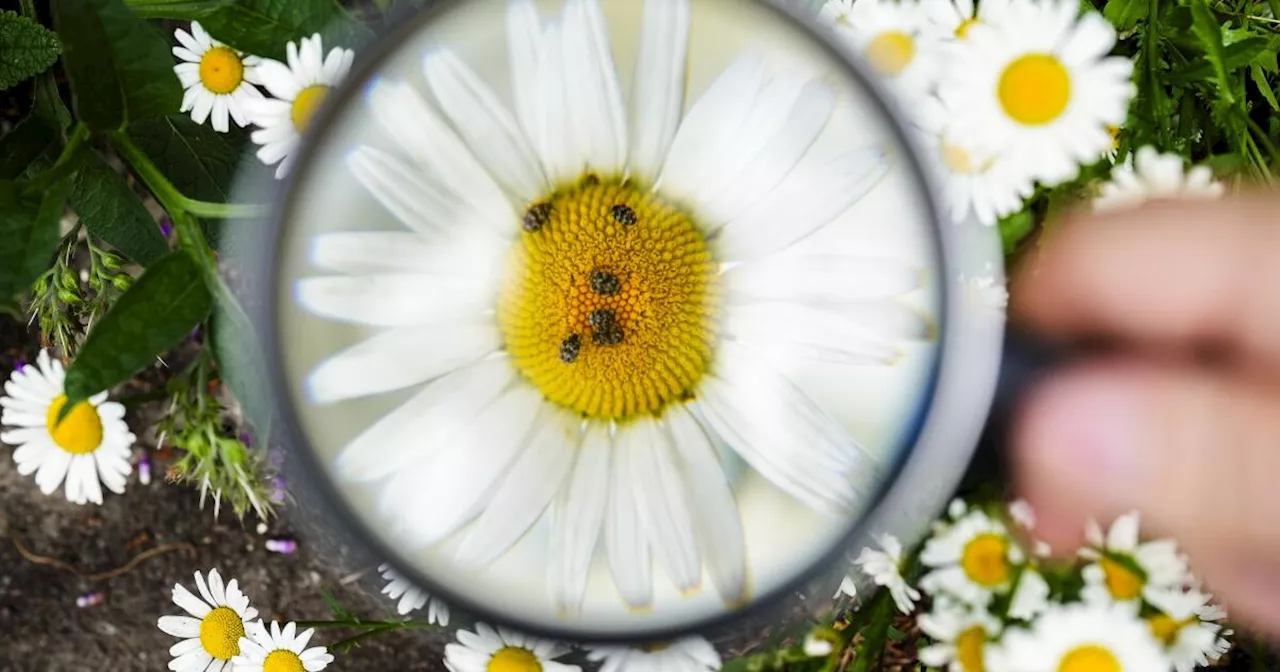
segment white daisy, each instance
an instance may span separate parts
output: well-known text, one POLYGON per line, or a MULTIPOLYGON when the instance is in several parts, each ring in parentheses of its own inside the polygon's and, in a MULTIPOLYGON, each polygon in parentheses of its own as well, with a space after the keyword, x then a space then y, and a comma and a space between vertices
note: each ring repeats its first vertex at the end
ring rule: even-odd
POLYGON ((235 579, 224 585, 217 569, 209 570, 207 585, 200 572, 195 572, 195 581, 201 597, 196 596, 179 583, 174 586, 172 600, 191 616, 162 616, 158 622, 159 630, 184 640, 171 647, 170 653, 174 658, 167 667, 175 672, 220 672, 231 669, 231 661, 241 653, 240 643, 246 632, 246 622, 258 617, 257 610, 249 606, 249 600, 239 589, 235 579))
POLYGON ((424 57, 425 76, 439 110, 409 84, 381 79, 369 88, 370 110, 404 156, 365 146, 352 151, 348 162, 357 179, 411 231, 327 233, 312 240, 311 261, 337 274, 300 280, 297 295, 303 307, 320 316, 382 328, 379 334, 323 361, 306 380, 311 400, 324 404, 423 384, 415 396, 350 442, 339 457, 340 473, 381 484, 381 507, 406 542, 434 546, 468 524, 454 555, 458 563, 476 568, 496 560, 550 509, 550 584, 557 608, 577 611, 600 536, 620 595, 633 608, 652 604, 654 559, 684 594, 699 588, 703 569, 725 602, 743 601, 748 589, 742 523, 718 451, 727 447, 781 490, 817 511, 839 516, 854 511, 879 467, 850 434, 776 367, 781 357, 869 365, 895 362, 902 338, 929 337, 930 321, 894 299, 922 282, 916 268, 903 262, 832 255, 778 254, 830 222, 876 185, 889 166, 880 148, 849 148, 829 161, 807 156, 835 106, 830 86, 786 68, 770 74, 756 53, 738 58, 683 116, 689 10, 688 0, 648 0, 629 111, 624 106, 598 0, 566 0, 560 20, 544 28, 533 0, 510 0, 508 18, 515 112, 451 50, 435 48, 424 57))
POLYGON ((802 649, 807 656, 812 657, 825 657, 834 652, 836 643, 812 631, 807 633, 802 645, 802 649))
POLYGON ((871 548, 863 548, 854 563, 878 585, 887 588, 899 611, 907 615, 913 611, 915 604, 921 597, 920 592, 908 584, 901 574, 901 569, 903 548, 896 538, 888 534, 882 534, 877 541, 883 550, 875 550, 871 548))
POLYGON ((858 595, 856 583, 852 577, 846 575, 842 579, 837 591, 833 595, 833 600, 844 596, 856 600, 858 595))
POLYGON ((1010 618, 1022 620, 1031 620, 1046 609, 1049 603, 1050 587, 1043 575, 1034 567, 1026 564, 1019 575, 1007 612, 1010 618))
POLYGON ((1017 499, 1009 503, 1008 510, 1010 518, 1022 528, 1029 531, 1034 529, 1036 524, 1036 517, 1033 507, 1024 499, 1017 499))
POLYGON ((955 41, 964 41, 971 27, 981 24, 992 24, 1001 20, 1007 8, 1013 0, 984 0, 975 6, 974 0, 924 0, 920 6, 928 12, 929 19, 938 27, 943 36, 955 41))
POLYGON ((276 178, 283 178, 290 169, 294 153, 311 120, 332 88, 338 85, 348 74, 355 54, 351 49, 333 48, 325 56, 320 34, 303 39, 300 47, 291 41, 287 45, 287 64, 263 58, 256 68, 261 83, 274 98, 263 98, 246 102, 250 122, 261 128, 252 132, 251 141, 262 146, 257 153, 258 158, 267 165, 277 165, 276 178))
POLYGON ((921 579, 920 586, 926 593, 950 595, 966 604, 985 608, 995 593, 1006 594, 1011 588, 1019 566, 1025 560, 1022 551, 1003 523, 990 517, 981 509, 973 509, 947 528, 927 541, 920 555, 922 564, 935 569, 921 579))
POLYGON ((921 630, 936 642, 919 649, 919 661, 932 668, 945 668, 951 672, 976 672, 990 668, 987 658, 990 643, 998 639, 1002 630, 1001 622, 982 609, 971 609, 956 603, 941 600, 936 602, 931 613, 921 615, 918 620, 921 630))
POLYGON ((1196 589, 1169 589, 1152 592, 1147 601, 1160 612, 1146 618, 1156 639, 1163 644, 1177 672, 1190 672, 1198 666, 1205 666, 1223 654, 1220 646, 1222 626, 1207 617, 1218 616, 1217 609, 1208 603, 1210 596, 1196 589))
POLYGON ((1169 669, 1169 663, 1147 625, 1128 611, 1116 605, 1101 603, 1074 603, 1054 607, 1039 617, 1029 630, 1012 629, 1005 632, 1001 648, 991 653, 998 661, 991 669, 1021 672, 1094 672, 1100 670, 1120 672, 1160 672, 1169 669))
POLYGON ((228 132, 230 118, 240 127, 246 126, 249 121, 244 108, 247 101, 262 98, 261 92, 253 85, 262 83, 257 74, 257 67, 260 61, 257 57, 243 54, 213 39, 196 21, 190 23, 191 33, 177 28, 173 34, 181 46, 172 48, 173 54, 182 60, 174 69, 185 91, 180 112, 191 112, 191 119, 200 125, 211 118, 213 128, 219 132, 228 132))
POLYGON ((1160 154, 1154 147, 1143 146, 1122 165, 1115 168, 1112 172, 1110 181, 1102 185, 1093 205, 1095 210, 1114 210, 1130 208, 1151 200, 1180 198, 1211 199, 1220 198, 1225 190, 1224 185, 1214 179, 1211 169, 1206 166, 1196 166, 1186 170, 1182 156, 1171 153, 1160 154))
POLYGON ((247 636, 241 638, 240 643, 241 654, 233 660, 234 672, 318 672, 328 666, 335 658, 322 646, 306 648, 314 632, 312 628, 296 634, 296 623, 289 622, 282 630, 278 622, 272 622, 269 632, 263 621, 259 620, 246 625, 247 636))
POLYGON ((1107 127, 1122 124, 1135 89, 1130 81, 1133 65, 1130 59, 1106 56, 1117 39, 1114 28, 1096 11, 1079 16, 1079 0, 1046 0, 1042 2, 1015 2, 1004 8, 1000 22, 972 26, 962 48, 949 52, 951 68, 942 79, 940 94, 953 114, 951 130, 975 149, 1008 162, 1011 171, 1054 185, 1074 178, 1080 166, 1100 160, 1113 144, 1107 127))
MULTIPOLYGON (((930 18, 930 12, 923 8, 920 0, 858 0, 852 3, 833 0, 820 13, 852 47, 865 58, 875 71, 907 95, 926 92, 934 86, 942 65, 939 49, 939 31, 930 18)), ((924 0, 929 3, 943 0, 924 0)))
POLYGON ((69 501, 78 504, 103 502, 102 486, 118 494, 123 494, 131 467, 131 449, 135 439, 124 420, 125 408, 119 403, 106 401, 108 393, 104 391, 78 404, 59 423, 58 418, 66 401, 64 389, 65 370, 61 362, 51 357, 46 349, 40 351, 36 364, 12 372, 0 400, 0 424, 11 428, 0 433, 0 442, 14 446, 13 458, 19 474, 25 476, 35 473, 35 481, 44 495, 52 494, 66 479, 65 494, 69 501))
POLYGON ((428 622, 445 626, 449 625, 450 613, 448 606, 440 600, 430 596, 425 592, 415 586, 388 565, 383 563, 378 569, 388 583, 381 592, 394 600, 398 600, 397 611, 400 615, 406 615, 421 608, 429 602, 428 615, 428 622))
POLYGON ((568 652, 568 647, 556 642, 525 635, 504 629, 495 629, 483 623, 477 623, 475 632, 460 629, 456 633, 457 643, 448 644, 445 648, 445 666, 452 672, 580 672, 580 667, 554 661, 568 652))
POLYGON ((1121 602, 1137 610, 1143 597, 1148 599, 1157 592, 1173 588, 1180 589, 1191 581, 1186 558, 1179 553, 1173 540, 1139 542, 1139 516, 1136 511, 1116 518, 1105 537, 1097 522, 1090 520, 1085 530, 1089 546, 1078 551, 1081 557, 1094 561, 1080 571, 1086 583, 1081 595, 1088 600, 1121 602))
POLYGON ((599 672, 713 672, 721 668, 721 659, 714 646, 703 637, 694 635, 671 643, 642 647, 588 646, 588 659, 601 662, 599 672))

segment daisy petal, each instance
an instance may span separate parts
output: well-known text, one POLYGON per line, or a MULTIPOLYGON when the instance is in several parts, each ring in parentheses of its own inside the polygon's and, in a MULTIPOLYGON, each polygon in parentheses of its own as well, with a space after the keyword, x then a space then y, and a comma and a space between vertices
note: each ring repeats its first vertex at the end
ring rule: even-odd
POLYGON ((272 96, 282 102, 291 103, 304 86, 294 74, 290 67, 281 62, 270 59, 263 59, 255 68, 256 76, 272 96))
POLYGON ((598 0, 567 0, 564 9, 564 82, 572 82, 567 101, 570 122, 576 131, 572 137, 576 139, 578 153, 571 158, 571 164, 607 174, 622 172, 626 156, 626 124, 621 94, 613 61, 606 27, 598 0))
POLYGON ((452 224, 458 216, 457 210, 428 178, 420 172, 412 170, 394 157, 369 147, 359 147, 348 158, 348 166, 361 184, 400 221, 410 228, 426 234, 440 231, 452 224))
MULTIPOLYGON (((200 619, 177 616, 161 616, 158 621, 158 626, 160 630, 174 637, 187 638, 198 637, 201 623, 200 619)), ((172 655, 177 656, 182 655, 181 653, 173 653, 172 655)))
POLYGON ((754 299, 770 299, 800 302, 812 305, 830 305, 852 300, 888 297, 912 291, 922 287, 924 278, 920 269, 908 263, 894 259, 837 255, 772 255, 760 260, 739 264, 722 275, 731 301, 746 301, 754 299))
POLYGON ((514 92, 516 115, 527 137, 535 139, 539 126, 538 117, 540 109, 538 79, 539 65, 538 61, 542 31, 535 0, 509 0, 506 19, 512 85, 514 92))
POLYGON ((43 494, 48 495, 54 492, 67 476, 72 457, 70 453, 62 450, 47 451, 45 459, 39 466, 34 480, 43 494))
POLYGON ((629 163, 630 170, 638 177, 649 182, 655 181, 678 129, 683 108, 690 19, 689 0, 646 0, 643 11, 641 39, 633 83, 629 120, 631 141, 629 163))
POLYGON ((669 437, 651 417, 635 421, 618 434, 617 459, 628 467, 629 484, 614 482, 614 487, 630 487, 637 506, 638 516, 656 555, 679 591, 686 592, 698 587, 701 576, 701 564, 689 509, 684 493, 684 482, 672 459, 669 437))
POLYGON ((548 179, 552 183, 562 183, 576 178, 585 166, 574 163, 574 132, 564 102, 567 97, 568 84, 565 79, 563 39, 560 27, 554 24, 549 27, 539 46, 537 78, 537 95, 535 102, 534 118, 536 125, 531 137, 548 179))
POLYGON ((856 311, 830 310, 818 310, 802 305, 781 301, 730 305, 726 307, 723 330, 737 341, 790 357, 801 357, 818 353, 842 353, 849 363, 874 364, 890 364, 900 361, 903 355, 902 350, 885 337, 889 335, 870 330, 869 325, 858 320, 856 311))
POLYGON ((360 276, 325 276, 300 279, 296 285, 296 298, 302 307, 315 314, 337 320, 382 327, 393 327, 450 322, 481 314, 486 310, 493 290, 487 276, 437 276, 417 274, 383 274, 360 276))
POLYGON ((588 429, 577 455, 572 474, 554 509, 550 562, 552 590, 558 606, 563 611, 573 613, 577 611, 585 593, 589 569, 604 518, 609 488, 609 463, 612 447, 607 426, 594 422, 588 429))
POLYGON ((176 605, 182 608, 195 618, 200 619, 207 615, 213 609, 208 603, 190 592, 185 586, 178 584, 173 587, 172 599, 176 605))
POLYGON ((652 574, 649 544, 639 517, 638 506, 630 487, 626 487, 633 475, 630 470, 629 460, 623 460, 619 454, 612 462, 605 527, 605 543, 612 576, 621 596, 632 608, 641 608, 651 604, 653 597, 652 574))

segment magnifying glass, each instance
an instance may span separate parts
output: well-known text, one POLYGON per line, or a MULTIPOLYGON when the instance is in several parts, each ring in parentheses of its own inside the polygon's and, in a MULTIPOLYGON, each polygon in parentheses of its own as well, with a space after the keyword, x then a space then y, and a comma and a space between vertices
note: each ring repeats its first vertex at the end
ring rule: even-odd
POLYGON ((777 603, 886 530, 911 539, 937 514, 965 471, 988 414, 1001 361, 1003 312, 983 299, 982 281, 1002 286, 999 234, 978 224, 954 224, 939 215, 930 174, 938 151, 917 140, 911 112, 900 107, 858 55, 795 11, 765 0, 461 0, 435 3, 376 44, 312 120, 261 245, 263 330, 282 431, 334 520, 422 589, 487 621, 571 640, 652 640, 723 624, 777 603))

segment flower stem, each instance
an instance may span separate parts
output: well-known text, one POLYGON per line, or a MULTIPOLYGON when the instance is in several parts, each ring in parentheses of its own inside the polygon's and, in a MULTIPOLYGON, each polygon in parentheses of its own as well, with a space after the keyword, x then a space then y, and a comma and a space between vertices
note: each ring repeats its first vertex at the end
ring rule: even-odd
POLYGON ((261 206, 252 204, 220 203, 201 201, 184 197, 180 199, 184 210, 195 217, 210 219, 244 219, 262 216, 265 209, 261 206))
POLYGON ((894 605, 888 590, 881 590, 872 604, 868 627, 862 631, 863 639, 855 646, 855 658, 848 672, 870 672, 881 658, 893 616, 894 605))
POLYGON ((439 627, 427 621, 410 619, 401 621, 366 621, 351 619, 338 620, 295 621, 296 627, 301 628, 332 629, 337 628, 400 628, 411 629, 439 627))

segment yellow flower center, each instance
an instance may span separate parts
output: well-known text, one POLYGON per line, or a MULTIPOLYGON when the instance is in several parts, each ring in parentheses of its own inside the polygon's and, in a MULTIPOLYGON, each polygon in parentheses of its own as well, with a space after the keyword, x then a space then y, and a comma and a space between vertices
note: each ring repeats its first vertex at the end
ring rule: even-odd
POLYGON ((304 133, 314 115, 324 101, 329 92, 330 86, 318 84, 309 86, 301 90, 294 99, 291 110, 291 120, 299 133, 304 133))
POLYGON ((1122 672, 1122 668, 1117 658, 1108 650, 1098 645, 1084 645, 1070 651, 1062 658, 1058 668, 1058 672, 1122 672))
POLYGON ((1112 151, 1117 151, 1120 145, 1119 138, 1120 128, 1116 126, 1107 126, 1107 130, 1112 139, 1111 148, 1112 151))
POLYGON ((268 654, 265 660, 263 668, 263 672, 305 672, 305 669, 299 656, 294 652, 287 650, 275 650, 268 654))
POLYGON ((875 37, 868 45, 866 51, 868 60, 878 71, 887 76, 897 76, 909 65, 915 54, 916 49, 914 39, 910 34, 899 31, 886 31, 875 37))
POLYGON ((203 618, 200 627, 200 642, 207 653, 220 660, 229 660, 240 654, 239 639, 245 635, 245 631, 243 621, 235 611, 227 607, 219 607, 214 609, 203 618))
POLYGON ((46 425, 55 444, 67 452, 73 454, 85 454, 93 452, 101 445, 103 437, 103 428, 101 420, 95 408, 87 402, 78 402, 59 424, 58 417, 67 400, 66 395, 60 395, 51 403, 46 416, 46 425))
POLYGON ((1155 638, 1167 646, 1172 646, 1175 642, 1181 629, 1191 623, 1191 619, 1180 621, 1176 620, 1165 614, 1157 614, 1147 619, 1149 625, 1155 638))
POLYGON ((513 245, 509 270, 502 287, 498 307, 498 323, 516 367, 551 401, 590 418, 615 419, 657 411, 689 395, 707 368, 711 356, 716 267, 704 236, 686 214, 659 199, 653 192, 619 180, 601 182, 589 175, 576 186, 562 189, 527 209, 520 238, 513 245))
POLYGON ((955 37, 962 40, 966 38, 969 31, 973 26, 979 23, 978 19, 972 17, 965 20, 958 25, 955 31, 955 37))
POLYGON ((1003 535, 992 532, 975 536, 964 548, 961 559, 961 566, 968 578, 975 583, 986 588, 992 588, 1006 582, 1013 571, 1007 559, 1009 540, 1003 535))
POLYGON ((985 629, 981 626, 973 626, 960 633, 956 639, 956 659, 964 672, 984 672, 984 658, 983 654, 987 636, 985 629))
POLYGON ((1101 558, 1100 564, 1104 573, 1105 583, 1110 593, 1116 600, 1125 601, 1137 598, 1141 593, 1144 583, 1143 577, 1127 566, 1109 558, 1101 558))
POLYGON ((486 672, 542 672, 542 665, 534 654, 525 649, 516 647, 504 647, 496 652, 490 659, 486 667, 486 672))
POLYGON ((942 137, 939 141, 939 153, 945 165, 954 173, 964 175, 972 175, 986 171, 991 165, 991 160, 987 160, 980 163, 974 161, 969 152, 958 145, 949 142, 942 137))
POLYGON ((201 58, 199 66, 199 75, 202 83, 207 90, 215 94, 230 94, 238 88, 244 79, 244 67, 242 59, 234 50, 224 46, 219 46, 208 49, 201 58))
POLYGON ((1057 118, 1066 110, 1072 90, 1070 76, 1064 65, 1054 56, 1047 54, 1029 54, 1016 59, 1005 68, 998 83, 998 96, 1005 112, 1010 118, 1024 125, 1034 126, 1048 124, 1057 118))

